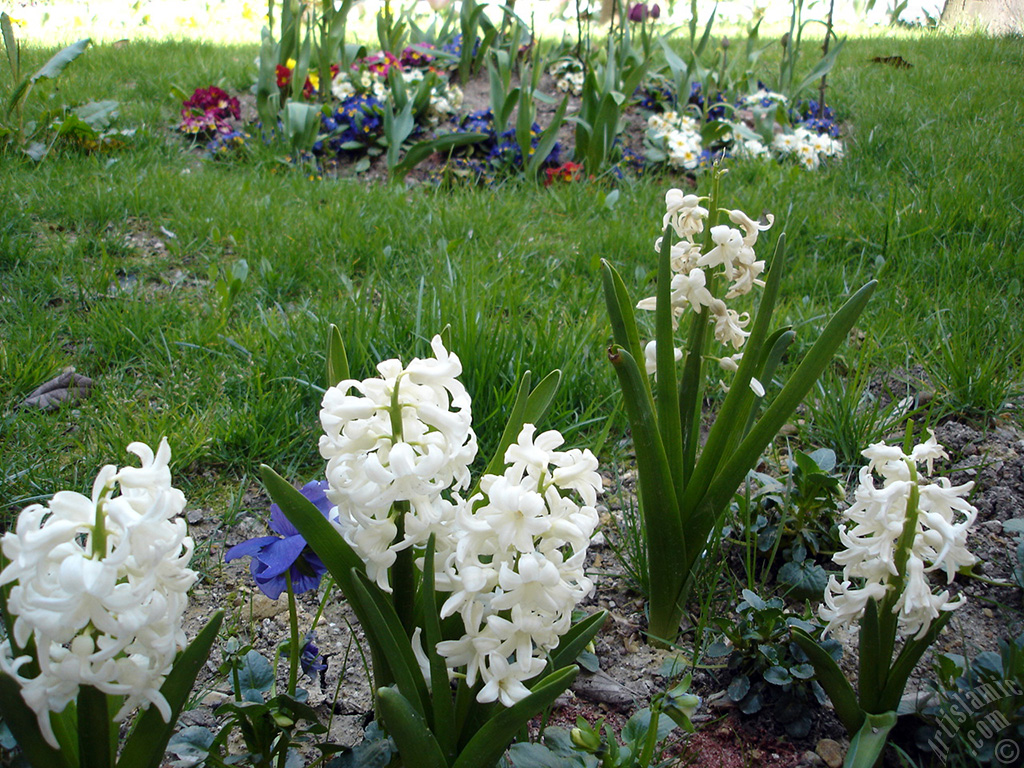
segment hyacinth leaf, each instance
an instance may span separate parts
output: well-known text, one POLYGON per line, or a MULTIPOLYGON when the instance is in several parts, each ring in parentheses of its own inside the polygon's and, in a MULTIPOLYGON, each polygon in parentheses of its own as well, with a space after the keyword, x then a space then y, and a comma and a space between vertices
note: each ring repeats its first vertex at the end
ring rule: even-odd
POLYGON ((318 508, 297 489, 266 465, 260 465, 261 476, 270 497, 280 508, 282 512, 323 562, 347 596, 352 582, 352 571, 365 572, 364 563, 339 534, 318 508))
POLYGON ((354 611, 359 606, 357 614, 370 642, 378 646, 382 656, 386 658, 398 688, 420 714, 424 715, 429 711, 430 703, 425 681, 414 654, 408 637, 390 599, 361 571, 355 574, 353 580, 353 594, 345 594, 353 605, 354 611))
MULTIPOLYGON (((488 464, 484 474, 500 474, 505 464, 505 454, 509 446, 517 440, 524 424, 528 423, 535 424, 540 422, 550 407, 561 381, 561 371, 555 370, 544 377, 536 387, 531 390, 532 375, 530 371, 524 372, 509 418, 494 455, 488 464)), ((479 480, 469 496, 474 495, 479 484, 479 480)))
MULTIPOLYGON (((686 579, 693 559, 687 554, 688 538, 684 534, 672 474, 650 399, 645 397, 644 382, 646 375, 640 371, 636 361, 625 349, 613 348, 608 354, 619 380, 633 437, 638 467, 640 508, 648 531, 658 533, 648 537, 648 557, 651 587, 649 628, 653 637, 673 641, 682 610, 676 603, 686 579)), ((689 546, 695 546, 695 540, 691 539, 689 546)))
POLYGON ((339 329, 335 324, 331 324, 328 329, 327 352, 327 384, 329 388, 337 385, 341 382, 350 378, 349 365, 345 345, 339 329))
POLYGON ((835 352, 844 341, 869 300, 877 284, 873 279, 855 293, 831 319, 789 380, 748 434, 718 472, 700 503, 700 508, 711 513, 698 515, 699 524, 693 535, 703 542, 714 525, 715 513, 725 507, 750 467, 754 466, 764 450, 798 406, 832 358, 835 352))
MULTIPOLYGON (((355 590, 356 573, 365 573, 365 565, 361 559, 336 531, 314 504, 267 465, 260 465, 261 476, 271 498, 281 508, 282 512, 323 562, 345 596, 351 601, 355 590)), ((370 647, 373 664, 373 675, 378 688, 392 681, 389 661, 371 637, 370 647)), ((368 628, 367 619, 360 604, 353 603, 353 608, 359 621, 368 628)))
POLYGON ((5 11, 0 14, 0 31, 2 35, 13 81, 18 81, 20 74, 20 47, 17 42, 14 34, 13 27, 10 17, 5 11))
POLYGON ((609 614, 606 610, 601 610, 574 624, 559 641, 558 647, 549 658, 549 671, 556 671, 572 664, 576 659, 587 647, 607 620, 609 614))
POLYGON ((791 93, 791 96, 794 97, 810 85, 819 80, 830 72, 834 66, 838 56, 845 44, 847 38, 843 38, 822 57, 807 75, 791 93))
MULTIPOLYGON (((765 384, 771 381, 786 351, 795 339, 796 335, 789 327, 777 330, 765 343, 766 352, 756 374, 758 380, 765 384)), ((739 440, 746 436, 756 419, 757 413, 757 406, 763 398, 757 397, 748 414, 748 420, 741 434, 734 435, 734 439, 739 440)), ((730 444, 727 450, 731 451, 735 444, 730 444)))
POLYGON ((113 757, 116 753, 116 743, 112 743, 112 738, 116 738, 116 730, 111 729, 111 719, 110 702, 106 694, 92 686, 80 686, 77 704, 77 731, 79 747, 79 768, 110 768, 113 764, 113 757))
POLYGON ((15 738, 29 764, 36 768, 76 768, 78 759, 71 760, 60 750, 52 748, 44 739, 40 731, 35 713, 25 703, 21 696, 20 686, 14 678, 4 672, 0 672, 0 710, 4 721, 15 738))
POLYGON ((907 640, 888 673, 886 683, 879 697, 879 707, 887 710, 895 710, 899 704, 908 680, 913 670, 926 650, 931 646, 947 623, 952 617, 952 611, 944 611, 932 623, 925 635, 920 638, 911 638, 907 640))
POLYGON ((378 707, 388 732, 394 740, 404 765, 410 768, 447 768, 448 763, 440 746, 428 727, 421 713, 415 710, 401 693, 391 688, 382 688, 377 691, 378 707))
POLYGON ((868 600, 860 622, 859 645, 860 673, 858 683, 861 703, 865 710, 874 712, 878 710, 877 703, 883 689, 891 658, 882 659, 878 610, 877 601, 873 598, 868 600))
MULTIPOLYGON (((562 125, 568 104, 568 96, 566 96, 556 110, 548 127, 544 130, 539 138, 538 143, 526 166, 526 174, 529 179, 536 180, 539 176, 542 167, 558 139, 558 132, 562 125)), ((524 152, 524 157, 529 153, 524 152)), ((520 115, 525 113, 521 110, 520 115)))
POLYGON ((849 733, 854 733, 861 727, 865 714, 858 703, 856 694, 851 684, 834 659, 808 633, 797 627, 790 627, 791 635, 796 643, 807 656, 810 663, 814 668, 818 682, 829 696, 837 715, 849 733))
POLYGON ((423 644, 429 659, 431 696, 433 704, 433 732, 446 755, 455 748, 454 710, 448 675, 448 670, 444 658, 436 650, 437 644, 443 640, 440 623, 435 586, 435 553, 436 537, 431 533, 424 555, 423 576, 420 586, 419 606, 421 611, 423 631, 423 644))
MULTIPOLYGON (((644 360, 644 351, 641 343, 632 303, 625 285, 615 268, 607 261, 602 259, 603 275, 603 286, 606 304, 613 330, 613 338, 616 344, 628 351, 635 360, 644 360)), ((649 382, 644 380, 644 389, 647 399, 653 403, 649 382)))
POLYGON ((895 711, 888 711, 881 714, 866 714, 864 722, 860 729, 853 735, 844 763, 844 768, 871 768, 876 765, 886 745, 888 735, 897 722, 897 715, 895 711))
POLYGON ((276 56, 274 41, 270 30, 264 27, 261 34, 260 64, 256 87, 256 93, 257 111, 264 126, 276 125, 276 116, 279 108, 280 94, 276 81, 276 70, 275 66, 276 56))
POLYGON ((160 689, 171 709, 170 722, 165 722, 157 709, 151 706, 140 715, 124 746, 117 764, 117 768, 161 768, 167 744, 176 729, 177 720, 191 693, 196 677, 208 659, 211 648, 217 637, 224 615, 222 611, 218 611, 178 657, 160 689))
POLYGON ((454 763, 451 768, 487 768, 496 764, 510 742, 533 717, 547 707, 570 686, 578 673, 578 667, 572 666, 548 675, 536 684, 529 695, 510 707, 502 709, 481 728, 468 743, 454 763))
POLYGON ((488 138, 488 134, 468 132, 446 134, 433 139, 420 141, 410 147, 401 161, 397 163, 391 168, 392 180, 398 181, 402 179, 418 165, 435 153, 443 153, 462 146, 481 142, 488 138))
MULTIPOLYGON (((681 501, 683 510, 695 510, 706 492, 725 456, 729 455, 726 450, 733 436, 744 426, 751 401, 750 382, 759 361, 755 355, 744 355, 720 411, 715 420, 681 501)), ((779 236, 754 323, 746 345, 748 349, 763 350, 780 287, 786 249, 785 244, 786 238, 784 233, 779 236)), ((745 466, 754 466, 754 461, 745 466)), ((768 440, 775 438, 773 433, 768 440)))
POLYGON ((656 289, 655 330, 656 346, 656 363, 659 392, 669 395, 659 397, 657 403, 658 426, 664 443, 670 470, 676 484, 676 498, 683 498, 683 438, 680 411, 675 398, 671 396, 677 389, 674 337, 674 322, 671 298, 672 269, 671 264, 671 224, 664 228, 659 257, 656 289))

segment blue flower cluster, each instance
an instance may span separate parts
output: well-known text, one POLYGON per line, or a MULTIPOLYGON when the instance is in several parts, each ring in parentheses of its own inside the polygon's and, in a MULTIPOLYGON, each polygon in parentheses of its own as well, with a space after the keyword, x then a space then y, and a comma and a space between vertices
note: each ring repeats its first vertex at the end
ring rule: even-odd
MULTIPOLYGON (((471 147, 472 153, 479 155, 486 155, 484 159, 497 169, 505 168, 512 169, 522 168, 524 162, 523 151, 518 142, 513 128, 498 134, 495 129, 492 110, 486 109, 468 113, 458 124, 457 132, 467 132, 487 134, 489 138, 471 147)), ((543 162, 547 166, 556 166, 560 164, 562 151, 560 142, 556 142, 543 162)), ((531 141, 527 154, 532 157, 537 147, 542 130, 537 123, 533 123, 530 133, 531 141)))
POLYGON ((209 155, 216 159, 233 158, 245 150, 247 143, 252 137, 248 132, 235 130, 228 133, 217 134, 207 145, 206 149, 209 155))
MULTIPOLYGON (((458 58, 461 58, 463 45, 463 35, 459 33, 448 43, 443 46, 441 50, 458 58)), ((476 58, 480 45, 480 38, 476 37, 471 57, 476 58)))
POLYGON ((339 155, 347 151, 358 151, 374 144, 383 132, 383 122, 382 117, 384 106, 376 97, 356 94, 346 98, 332 115, 321 115, 321 135, 327 137, 316 142, 313 147, 314 153, 320 156, 326 154, 339 155))
POLYGON ((818 117, 820 104, 817 100, 813 99, 799 103, 790 113, 790 117, 793 123, 806 128, 818 134, 824 134, 837 139, 840 134, 839 126, 836 122, 833 109, 826 105, 822 111, 822 117, 818 117))

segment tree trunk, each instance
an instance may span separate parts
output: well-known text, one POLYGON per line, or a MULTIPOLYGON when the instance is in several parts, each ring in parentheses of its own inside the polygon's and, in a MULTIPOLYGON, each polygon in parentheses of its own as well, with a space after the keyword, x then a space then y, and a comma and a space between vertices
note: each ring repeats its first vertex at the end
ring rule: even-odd
POLYGON ((945 0, 939 26, 946 28, 968 28, 978 27, 992 34, 1024 33, 1024 0, 945 0))

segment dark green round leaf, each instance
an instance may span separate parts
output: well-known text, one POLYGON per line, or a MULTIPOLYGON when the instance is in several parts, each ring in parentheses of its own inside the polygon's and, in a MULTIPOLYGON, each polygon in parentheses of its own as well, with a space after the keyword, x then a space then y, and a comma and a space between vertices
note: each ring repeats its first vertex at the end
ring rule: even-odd
POLYGON ((727 694, 730 700, 734 702, 740 702, 747 694, 750 689, 750 683, 749 678, 745 675, 739 675, 732 680, 727 690, 727 694))
POLYGON ((773 666, 764 673, 764 680, 772 684, 782 686, 792 682, 792 678, 789 671, 783 667, 779 666, 773 666))

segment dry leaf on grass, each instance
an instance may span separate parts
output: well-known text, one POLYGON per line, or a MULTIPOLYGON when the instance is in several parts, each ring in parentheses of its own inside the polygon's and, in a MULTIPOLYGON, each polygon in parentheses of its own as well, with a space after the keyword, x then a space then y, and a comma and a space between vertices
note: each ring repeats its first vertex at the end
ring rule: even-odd
POLYGON ((19 404, 18 408, 38 408, 45 411, 55 410, 63 404, 82 400, 90 395, 94 385, 91 379, 81 374, 77 374, 73 368, 67 368, 58 376, 48 381, 30 393, 28 397, 19 404))

